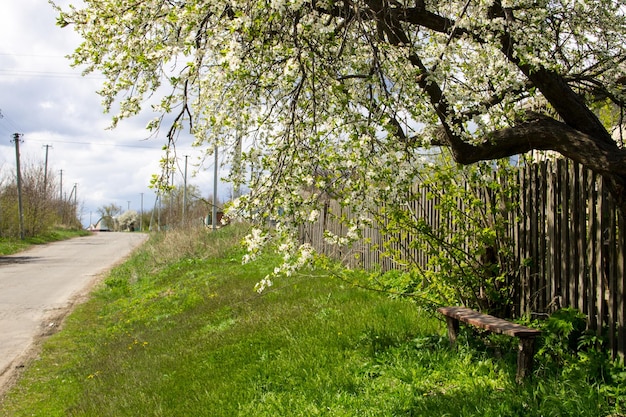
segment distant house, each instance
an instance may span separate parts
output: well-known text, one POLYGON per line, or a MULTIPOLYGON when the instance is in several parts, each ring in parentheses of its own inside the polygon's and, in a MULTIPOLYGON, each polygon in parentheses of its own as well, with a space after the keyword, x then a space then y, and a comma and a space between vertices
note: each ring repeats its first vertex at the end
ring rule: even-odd
MULTIPOLYGON (((217 211, 216 219, 216 223, 217 227, 220 227, 224 225, 222 221, 224 219, 224 215, 223 211, 217 211)), ((212 227, 212 214, 210 211, 204 219, 204 225, 207 227, 212 227)))
POLYGON ((107 224, 108 223, 110 222, 110 219, 106 219, 105 217, 101 217, 96 223, 89 226, 87 230, 94 231, 111 231, 111 230, 107 224), (106 221, 109 220, 109 222, 106 221))

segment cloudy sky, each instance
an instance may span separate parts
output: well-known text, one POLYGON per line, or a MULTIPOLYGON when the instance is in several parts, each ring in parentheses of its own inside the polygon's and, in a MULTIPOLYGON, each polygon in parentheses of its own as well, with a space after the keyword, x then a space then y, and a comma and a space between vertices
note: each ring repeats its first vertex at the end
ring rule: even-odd
MULTIPOLYGON (((148 188, 152 174, 160 173, 158 162, 162 155, 161 148, 165 142, 164 134, 150 139, 144 126, 155 115, 148 113, 122 123, 114 130, 107 130, 111 115, 104 114, 96 91, 104 80, 94 75, 82 77, 79 69, 71 68, 66 57, 81 41, 69 26, 63 30, 55 25, 56 13, 46 0, 20 0, 6 3, 0 15, 0 111, 0 172, 3 178, 15 171, 15 149, 12 139, 14 133, 23 134, 20 146, 22 165, 43 164, 48 146, 48 165, 58 183, 62 180, 64 195, 70 196, 75 185, 81 213, 81 219, 84 225, 97 220, 97 208, 113 203, 125 209, 140 211, 142 194, 144 210, 151 209, 155 202, 155 192, 148 188)), ((178 148, 180 171, 174 183, 182 185, 185 160, 184 155, 188 156, 188 183, 198 186, 205 198, 213 194, 213 156, 200 165, 203 150, 190 148, 191 138, 182 135, 178 148)), ((222 200, 232 192, 229 185, 220 183, 218 194, 222 200)), ((69 4, 70 0, 60 0, 59 5, 69 4)), ((227 175, 222 170, 219 177, 227 175)))

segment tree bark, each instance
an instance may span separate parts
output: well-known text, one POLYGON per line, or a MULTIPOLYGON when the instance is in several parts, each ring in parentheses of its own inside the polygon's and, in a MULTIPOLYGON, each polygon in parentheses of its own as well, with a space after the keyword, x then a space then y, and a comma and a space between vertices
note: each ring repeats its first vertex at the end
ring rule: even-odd
MULTIPOLYGON (((523 63, 514 53, 517 40, 506 30, 499 35, 500 49, 504 57, 519 68, 533 86, 537 88, 563 121, 530 112, 528 120, 509 128, 491 132, 482 144, 474 145, 461 140, 451 127, 462 128, 455 119, 440 88, 430 79, 426 84, 427 70, 415 52, 410 55, 409 62, 421 70, 423 77, 416 81, 428 95, 442 123, 441 134, 434 142, 450 147, 455 160, 462 164, 508 157, 534 150, 551 150, 581 164, 602 176, 608 182, 611 193, 622 210, 626 214, 626 150, 620 148, 582 97, 574 91, 563 76, 556 71, 523 63)), ((404 33, 401 22, 423 27, 449 35, 451 39, 463 36, 469 36, 480 44, 483 40, 458 27, 453 20, 439 16, 426 10, 422 3, 417 7, 405 9, 390 6, 383 0, 370 0, 369 4, 387 31, 387 39, 399 43, 407 44, 409 37, 404 33)), ((513 12, 501 7, 499 0, 495 0, 491 10, 492 15, 514 19, 513 12)))
POLYGON ((462 164, 469 164, 484 160, 490 160, 508 157, 534 150, 549 150, 557 152, 589 168, 599 174, 605 176, 619 175, 626 176, 626 150, 619 148, 616 143, 603 141, 573 128, 566 124, 536 113, 529 113, 529 119, 515 126, 490 133, 482 144, 474 145, 467 143, 461 148, 452 145, 445 134, 441 134, 432 144, 450 146, 456 161, 462 164))

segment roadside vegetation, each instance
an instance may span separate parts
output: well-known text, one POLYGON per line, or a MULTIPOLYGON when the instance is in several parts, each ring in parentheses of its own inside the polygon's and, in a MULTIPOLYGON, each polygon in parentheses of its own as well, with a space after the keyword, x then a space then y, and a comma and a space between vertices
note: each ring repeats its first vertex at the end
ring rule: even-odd
POLYGON ((85 233, 78 217, 78 203, 74 198, 60 197, 59 182, 54 173, 50 168, 47 173, 43 163, 28 161, 23 161, 21 172, 21 193, 18 187, 16 174, 0 166, 0 255, 5 255, 21 251, 30 245, 50 242, 64 239, 85 233), (20 193, 22 202, 21 211, 18 202, 20 193))
POLYGON ((68 239, 75 237, 88 235, 91 232, 81 229, 65 229, 60 228, 56 229, 50 230, 43 234, 32 237, 28 237, 23 240, 15 237, 4 237, 0 238, 0 256, 13 254, 24 250, 33 245, 43 244, 68 239))
MULTIPOLYGON (((581 316, 569 309, 540 324, 545 334, 539 343, 534 376, 523 384, 515 384, 515 342, 511 339, 480 335, 467 330, 460 336, 457 351, 449 348, 444 321, 405 298, 396 298, 347 283, 360 280, 358 274, 312 268, 279 282, 261 295, 253 291, 255 284, 266 276, 282 259, 268 253, 242 266, 243 251, 238 244, 248 230, 236 224, 213 233, 200 229, 156 234, 124 264, 114 269, 94 292, 91 299, 77 308, 66 320, 61 331, 45 341, 38 356, 25 369, 18 383, 4 396, 0 408, 1 416, 478 416, 617 416, 626 414, 626 372, 597 348, 599 341, 580 330, 581 316)), ((361 285, 368 285, 364 274, 361 285)))

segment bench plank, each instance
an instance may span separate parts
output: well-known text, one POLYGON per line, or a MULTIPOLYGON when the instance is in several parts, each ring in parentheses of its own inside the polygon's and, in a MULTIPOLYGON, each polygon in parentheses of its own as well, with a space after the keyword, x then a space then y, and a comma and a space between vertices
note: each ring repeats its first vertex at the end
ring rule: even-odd
POLYGON ((456 340, 459 329, 459 321, 461 321, 492 332, 519 338, 516 381, 521 384, 526 376, 532 375, 535 337, 541 334, 540 330, 534 329, 504 320, 491 315, 483 314, 468 308, 462 307, 442 307, 437 309, 442 314, 446 316, 449 339, 452 346, 456 345, 456 340))
POLYGON ((494 333, 504 334, 512 337, 527 338, 535 337, 541 334, 540 330, 534 329, 514 323, 508 321, 494 316, 480 313, 465 307, 444 307, 437 309, 441 314, 490 331, 494 333))

